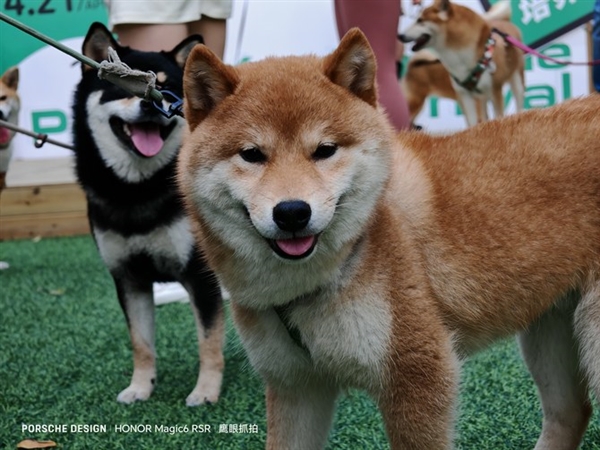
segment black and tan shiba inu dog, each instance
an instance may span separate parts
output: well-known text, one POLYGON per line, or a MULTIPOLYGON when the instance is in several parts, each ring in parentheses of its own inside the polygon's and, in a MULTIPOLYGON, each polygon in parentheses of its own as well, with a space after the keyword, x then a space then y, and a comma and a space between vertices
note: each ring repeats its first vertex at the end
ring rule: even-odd
MULTIPOLYGON (((177 117, 166 119, 154 106, 99 78, 94 70, 84 66, 74 99, 74 134, 76 174, 88 200, 88 212, 92 233, 102 258, 114 280, 118 297, 128 323, 133 350, 134 368, 130 386, 118 394, 118 400, 125 403, 148 399, 155 385, 156 375, 155 364, 153 282, 180 281, 190 294, 200 346, 200 372, 196 386, 186 400, 189 406, 216 401, 219 395, 224 362, 222 354, 223 320, 221 293, 215 277, 203 264, 201 254, 195 243, 174 182, 176 156, 179 150, 184 121, 177 117)), ((182 71, 188 54, 195 44, 202 42, 201 36, 188 37, 169 52, 141 52, 120 45, 102 24, 95 23, 90 28, 83 44, 83 54, 97 61, 106 60, 109 46, 116 50, 121 60, 131 68, 156 73, 158 87, 182 96, 182 71)))

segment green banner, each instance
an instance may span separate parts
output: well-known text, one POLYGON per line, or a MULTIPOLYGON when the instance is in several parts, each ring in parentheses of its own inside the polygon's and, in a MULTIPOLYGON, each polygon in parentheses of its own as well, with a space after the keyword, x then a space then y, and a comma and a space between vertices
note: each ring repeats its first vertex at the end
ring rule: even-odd
MULTIPOLYGON (((511 21, 520 28, 523 35, 523 42, 527 45, 534 48, 542 46, 591 20, 595 0, 510 0, 512 14, 511 21)), ((484 9, 488 10, 497 0, 481 0, 484 9)))
POLYGON ((538 47, 583 24, 591 19, 594 4, 594 0, 511 0, 513 22, 521 29, 525 43, 533 47, 538 47))
MULTIPOLYGON (((71 38, 85 36, 91 23, 95 21, 107 23, 107 15, 103 0, 0 0, 0 10, 7 15, 58 41, 71 38)), ((4 72, 8 67, 19 64, 23 59, 46 45, 42 42, 4 22, 0 20, 0 74, 4 72)))

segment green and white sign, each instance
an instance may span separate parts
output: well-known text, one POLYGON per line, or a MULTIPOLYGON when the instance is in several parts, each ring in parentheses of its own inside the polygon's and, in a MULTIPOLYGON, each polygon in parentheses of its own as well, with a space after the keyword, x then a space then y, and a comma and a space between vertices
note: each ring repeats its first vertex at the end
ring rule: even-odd
MULTIPOLYGON (((19 92, 21 99, 21 111, 18 124, 23 128, 38 133, 48 134, 51 138, 65 144, 71 144, 71 105, 74 86, 79 81, 81 74, 80 64, 71 57, 5 22, 0 20, 0 75, 10 66, 19 66, 20 72, 19 92)), ((83 39, 91 23, 96 21, 107 22, 107 13, 102 0, 0 0, 0 11, 16 20, 73 49, 80 52, 83 39)), ((71 151, 48 144, 36 149, 33 138, 18 133, 13 142, 14 154, 15 159, 30 158, 48 158, 69 156, 71 151)))
MULTIPOLYGON (((17 20, 58 41, 85 35, 90 24, 95 21, 107 22, 107 14, 102 0, 0 0, 0 10, 5 14, 17 20)), ((42 42, 0 20, 0 74, 10 66, 17 65, 26 57, 45 46, 42 42)))
POLYGON ((575 28, 583 24, 591 19, 594 2, 593 0, 511 0, 513 15, 512 19, 519 27, 523 33, 524 42, 530 46, 535 47, 541 46, 575 28))
MULTIPOLYGON (((523 35, 523 42, 527 45, 534 48, 542 46, 591 20, 595 0, 510 0, 512 13, 511 19, 520 29, 523 35)), ((486 10, 498 0, 480 0, 486 10)))

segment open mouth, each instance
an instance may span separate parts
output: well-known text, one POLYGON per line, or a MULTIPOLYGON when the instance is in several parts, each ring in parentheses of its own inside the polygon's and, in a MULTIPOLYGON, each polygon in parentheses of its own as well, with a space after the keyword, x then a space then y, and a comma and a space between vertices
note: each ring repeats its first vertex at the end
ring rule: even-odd
MULTIPOLYGON (((319 234, 283 239, 273 239, 265 238, 268 244, 275 253, 284 259, 299 260, 307 257, 311 255, 316 247, 319 238, 319 234)), ((248 210, 244 205, 243 210, 250 224, 253 224, 248 210)))
POLYGON ((305 258, 312 254, 316 246, 318 239, 318 235, 310 235, 312 236, 297 237, 286 239, 267 239, 267 241, 275 253, 285 259, 297 260, 305 258))
POLYGON ((415 40, 412 49, 413 52, 421 49, 426 46, 426 45, 429 41, 432 35, 428 34, 424 34, 415 40))
POLYGON ((152 121, 129 123, 116 116, 109 118, 109 123, 113 132, 125 146, 137 154, 146 158, 150 158, 157 155, 162 149, 165 141, 176 126, 176 121, 171 121, 167 126, 163 126, 157 123, 152 121))

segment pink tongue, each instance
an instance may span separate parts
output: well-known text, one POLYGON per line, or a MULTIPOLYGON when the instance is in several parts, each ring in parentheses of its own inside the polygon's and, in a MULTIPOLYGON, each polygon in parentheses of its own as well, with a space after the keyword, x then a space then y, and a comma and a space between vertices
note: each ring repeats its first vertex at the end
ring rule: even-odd
POLYGON ((148 157, 152 157, 159 153, 162 148, 164 142, 160 135, 160 131, 158 125, 152 124, 130 124, 131 138, 134 145, 141 154, 148 157))
POLYGON ((308 251, 314 243, 315 237, 313 236, 307 236, 307 237, 288 239, 281 239, 275 241, 278 247, 285 253, 292 256, 298 256, 302 255, 308 251))
POLYGON ((9 141, 10 137, 10 133, 8 129, 0 127, 0 144, 5 144, 9 141))

